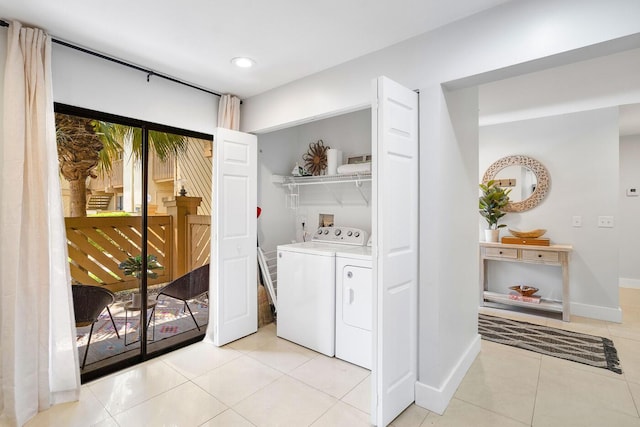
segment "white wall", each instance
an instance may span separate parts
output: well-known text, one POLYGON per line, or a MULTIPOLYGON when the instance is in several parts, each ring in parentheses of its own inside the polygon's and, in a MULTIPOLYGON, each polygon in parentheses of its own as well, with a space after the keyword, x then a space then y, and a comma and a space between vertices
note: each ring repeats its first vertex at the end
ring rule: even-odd
MULTIPOLYGON (((640 80, 636 71, 640 66, 640 48, 619 53, 494 82, 480 86, 480 125, 484 125, 549 116, 616 106, 621 106, 620 134, 624 135, 636 125, 628 120, 638 120, 634 112, 640 100, 640 80), (622 123, 622 111, 628 112, 622 123)), ((619 232, 620 282, 622 286, 640 287, 640 267, 636 267, 637 263, 636 255, 640 249, 640 239, 632 237, 640 233, 636 205, 633 198, 626 198, 624 191, 627 186, 638 185, 637 170, 638 153, 631 142, 637 136, 620 139, 620 212, 615 224, 619 232)))
MULTIPOLYGON (((574 245, 570 263, 571 314, 615 321, 621 321, 618 294, 618 228, 597 228, 597 217, 607 215, 619 219, 618 166, 618 108, 596 110, 480 127, 479 181, 490 164, 504 156, 520 154, 535 158, 547 168, 552 179, 549 194, 538 207, 524 213, 509 213, 500 221, 509 227, 524 230, 539 228, 547 229, 546 236, 554 243, 574 245), (582 227, 572 227, 572 216, 582 216, 582 227)), ((491 290, 504 292, 509 285, 525 283, 538 287, 542 296, 561 300, 561 272, 559 267, 524 266, 510 263, 491 263, 488 275, 491 290)), ((486 228, 483 219, 479 218, 480 226, 486 228)))
POLYGON ((619 231, 620 256, 619 271, 621 286, 640 287, 640 264, 637 257, 640 252, 640 197, 626 197, 626 189, 632 187, 640 191, 640 139, 640 135, 631 135, 620 138, 620 183, 618 192, 619 196, 619 215, 616 225, 619 231))
MULTIPOLYGON (((258 203, 263 210, 258 223, 259 243, 264 250, 273 250, 277 245, 288 243, 294 240, 301 241, 302 237, 301 222, 305 222, 307 232, 312 233, 318 227, 318 213, 334 214, 335 225, 358 227, 370 232, 371 228, 371 216, 370 207, 362 200, 353 183, 327 186, 321 185, 299 187, 300 205, 297 210, 288 209, 286 197, 289 191, 278 182, 272 182, 272 175, 290 175, 296 162, 303 166, 302 156, 307 151, 309 144, 322 139, 325 145, 342 150, 345 162, 347 157, 371 153, 371 110, 367 109, 319 121, 259 135, 259 174, 258 203), (343 205, 338 205, 332 194, 338 195, 343 205)), ((370 201, 371 187, 369 182, 363 186, 363 191, 370 201)))
POLYGON ((640 78, 637 71, 640 67, 640 48, 566 65, 490 83, 480 86, 480 126, 534 118, 596 109, 636 103, 640 102, 640 78))
MULTIPOLYGON (((2 28, 4 29, 0 29, 0 83, 0 105, 0 144, 4 143, 3 127, 4 109, 4 76, 6 59, 7 49, 7 32, 6 28, 2 28)), ((0 165, 4 164, 3 163, 3 150, 0 146, 0 165)), ((0 201, 2 196, 0 193, 0 201)))
POLYGON ((436 85, 420 92, 421 123, 420 170, 421 187, 420 206, 420 243, 419 334, 419 382, 416 387, 416 402, 439 414, 443 412, 461 380, 481 348, 477 332, 478 286, 477 208, 478 138, 477 115, 478 97, 477 88, 449 92, 436 85))
POLYGON ((633 0, 521 0, 516 2, 510 2, 439 29, 280 87, 244 101, 242 129, 249 132, 259 132, 362 107, 369 103, 371 79, 384 74, 410 88, 422 89, 432 85, 480 75, 476 84, 612 53, 612 49, 629 49, 631 45, 640 46, 637 35, 640 29, 640 2, 633 0), (494 74, 482 75, 499 69, 499 78, 494 74), (623 38, 631 35, 637 36, 631 40, 623 38), (617 39, 614 43, 600 43, 617 39))
POLYGON ((53 93, 56 102, 171 126, 189 130, 212 134, 217 124, 217 116, 219 97, 214 95, 153 76, 147 82, 145 73, 53 43, 52 55, 53 93))
MULTIPOLYGON (((430 309, 437 305, 439 311, 460 314, 459 318, 447 325, 421 317, 419 337, 419 378, 417 403, 430 409, 442 410, 450 398, 448 384, 455 384, 465 371, 464 356, 472 353, 476 335, 475 308, 459 308, 459 300, 449 292, 453 280, 469 278, 471 283, 477 283, 477 153, 477 146, 472 139, 460 140, 459 125, 452 124, 440 84, 454 81, 449 87, 466 87, 628 49, 640 47, 640 3, 635 0, 522 0, 508 3, 437 30, 259 95, 244 101, 243 130, 248 131, 263 131, 359 108, 369 103, 371 79, 383 74, 421 93, 421 227, 430 225, 426 233, 421 230, 421 262, 425 253, 435 254, 441 247, 452 249, 449 257, 437 258, 442 262, 434 272, 422 263, 420 273, 420 313, 431 317, 430 309), (450 177, 465 186, 461 191, 473 197, 473 215, 468 213, 470 201, 461 197, 455 198, 438 187, 450 177), (452 241, 450 236, 437 233, 436 226, 441 226, 452 232, 468 233, 469 223, 473 229, 468 238, 452 241), (444 219, 437 211, 425 209, 425 202, 457 214, 444 219), (468 273, 461 271, 460 265, 470 265, 468 273), (435 298, 429 301, 424 297, 425 293, 435 298), (440 277, 437 272, 451 272, 440 277)), ((464 119, 477 129, 477 112, 464 119)))

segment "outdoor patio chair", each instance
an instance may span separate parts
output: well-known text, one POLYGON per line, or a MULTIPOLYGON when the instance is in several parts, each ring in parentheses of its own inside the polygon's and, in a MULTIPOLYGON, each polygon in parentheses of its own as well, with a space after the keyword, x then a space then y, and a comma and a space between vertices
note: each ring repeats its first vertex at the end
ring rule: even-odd
POLYGON ((95 322, 99 319, 100 314, 106 309, 113 325, 118 339, 120 338, 119 333, 109 307, 115 300, 114 294, 107 289, 98 286, 80 285, 72 285, 73 302, 76 327, 82 327, 91 325, 89 336, 81 368, 84 369, 88 353, 95 322))
POLYGON ((208 299, 209 281, 209 263, 174 280, 159 290, 156 300, 162 295, 183 301, 185 307, 189 312, 199 332, 200 328, 187 302, 201 295, 206 294, 208 299))

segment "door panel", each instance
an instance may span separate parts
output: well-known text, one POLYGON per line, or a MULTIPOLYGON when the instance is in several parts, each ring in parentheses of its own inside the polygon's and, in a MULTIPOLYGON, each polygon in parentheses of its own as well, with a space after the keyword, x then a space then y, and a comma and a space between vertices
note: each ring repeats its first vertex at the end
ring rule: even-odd
POLYGON ((357 327, 367 331, 371 331, 372 311, 372 294, 371 290, 372 276, 372 269, 370 268, 346 265, 342 273, 343 293, 340 307, 342 311, 342 316, 343 320, 347 325, 357 327))
POLYGON ((414 401, 414 391, 417 378, 417 296, 418 274, 418 94, 384 77, 375 80, 374 90, 375 98, 372 111, 373 155, 373 217, 374 257, 373 273, 374 281, 374 360, 372 376, 372 422, 377 425, 386 425, 414 401))
POLYGON ((211 273, 212 307, 210 324, 215 325, 207 331, 207 338, 220 346, 257 331, 256 231, 257 181, 257 136, 226 129, 218 128, 214 135, 214 159, 213 192, 214 208, 212 215, 212 240, 211 273))

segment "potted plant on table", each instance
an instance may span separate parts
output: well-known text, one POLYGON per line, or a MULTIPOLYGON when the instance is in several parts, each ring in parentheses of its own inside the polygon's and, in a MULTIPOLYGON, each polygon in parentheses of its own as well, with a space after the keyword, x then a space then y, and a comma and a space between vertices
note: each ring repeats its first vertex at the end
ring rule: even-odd
MULTIPOLYGON (((142 275, 142 259, 141 255, 129 257, 124 261, 119 264, 118 268, 122 270, 125 276, 132 276, 138 279, 138 283, 140 284, 140 279, 142 275)), ((153 279, 159 276, 153 270, 165 268, 157 261, 156 255, 147 255, 147 277, 153 279)), ((132 301, 134 306, 140 306, 140 293, 135 291, 132 295, 132 301)))
POLYGON ((485 184, 481 183, 479 186, 483 194, 479 197, 479 212, 488 224, 488 228, 485 232, 485 241, 490 242, 498 242, 499 236, 499 228, 505 227, 505 224, 498 224, 499 219, 506 215, 504 209, 509 202, 509 194, 512 189, 505 189, 498 186, 496 180, 490 180, 485 184))

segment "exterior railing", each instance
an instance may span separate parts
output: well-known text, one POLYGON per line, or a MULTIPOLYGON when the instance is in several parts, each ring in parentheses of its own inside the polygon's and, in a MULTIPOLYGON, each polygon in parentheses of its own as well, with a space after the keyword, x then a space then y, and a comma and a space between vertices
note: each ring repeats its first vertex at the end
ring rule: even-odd
POLYGON ((121 159, 113 160, 112 169, 110 173, 110 182, 112 187, 123 187, 123 160, 121 159))
POLYGON ((175 175, 175 158, 171 156, 164 160, 166 161, 161 161, 158 156, 154 154, 152 157, 153 159, 153 181, 162 181, 173 180, 175 175))
MULTIPOLYGON (((73 281, 82 284, 104 286, 113 292, 138 287, 137 279, 131 276, 125 276, 117 266, 123 261, 132 256, 137 256, 141 254, 142 217, 85 217, 81 218, 65 218, 68 248, 69 264, 73 281)), ((148 221, 148 255, 156 255, 158 262, 165 268, 153 271, 159 274, 157 278, 148 280, 149 284, 168 282, 172 279, 171 254, 173 230, 171 216, 149 216, 148 221)))

